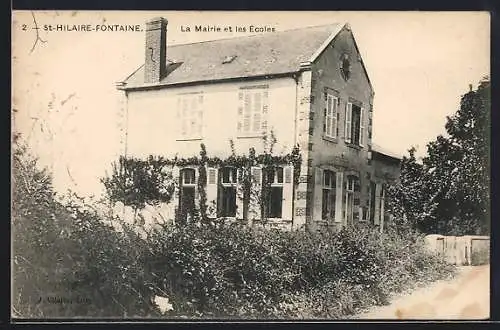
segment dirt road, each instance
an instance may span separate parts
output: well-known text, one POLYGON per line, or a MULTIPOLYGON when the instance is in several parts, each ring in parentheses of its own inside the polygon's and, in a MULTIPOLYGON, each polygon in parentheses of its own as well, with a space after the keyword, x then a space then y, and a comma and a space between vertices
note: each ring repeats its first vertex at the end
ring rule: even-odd
POLYGON ((454 319, 468 319, 473 320, 489 318, 490 312, 490 271, 489 264, 485 266, 474 266, 460 267, 460 273, 453 280, 437 282, 425 288, 419 289, 408 295, 395 298, 389 306, 376 307, 368 312, 354 317, 358 319, 420 319, 418 320, 437 319, 445 320, 454 319))

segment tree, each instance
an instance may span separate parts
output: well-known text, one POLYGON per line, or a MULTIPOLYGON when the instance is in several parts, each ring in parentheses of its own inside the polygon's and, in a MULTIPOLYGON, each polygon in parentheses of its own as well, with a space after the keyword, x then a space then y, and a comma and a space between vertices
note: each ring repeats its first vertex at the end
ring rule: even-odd
POLYGON ((112 164, 112 174, 100 180, 104 184, 109 200, 114 203, 121 202, 126 206, 131 206, 136 214, 139 209, 143 209, 147 204, 156 205, 169 202, 172 197, 175 187, 175 183, 168 165, 161 161, 163 159, 156 159, 152 156, 145 160, 134 159, 121 156, 117 163, 112 164))
POLYGON ((414 155, 415 149, 410 149, 410 157, 404 157, 402 162, 400 182, 389 190, 392 201, 391 209, 401 219, 406 218, 404 224, 428 233, 435 233, 455 235, 474 234, 484 234, 489 232, 489 129, 490 97, 491 91, 489 79, 485 77, 479 84, 477 90, 471 90, 462 97, 459 110, 452 116, 447 117, 446 128, 447 136, 440 135, 427 145, 427 155, 423 157, 421 165, 417 163, 414 155))
POLYGON ((58 309, 55 305, 50 306, 35 303, 41 297, 54 292, 56 287, 65 281, 65 272, 72 267, 71 252, 75 246, 66 239, 71 233, 72 217, 66 208, 56 200, 51 176, 47 169, 40 167, 36 158, 28 152, 28 148, 19 135, 15 133, 13 141, 12 166, 12 239, 13 243, 12 256, 13 299, 12 301, 13 311, 16 316, 41 317, 58 309))

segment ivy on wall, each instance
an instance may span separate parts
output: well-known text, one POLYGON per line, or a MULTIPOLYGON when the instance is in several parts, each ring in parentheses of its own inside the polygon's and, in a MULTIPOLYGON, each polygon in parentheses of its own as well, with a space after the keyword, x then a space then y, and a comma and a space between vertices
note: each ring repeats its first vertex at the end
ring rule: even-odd
MULTIPOLYGON (((175 157, 171 159, 160 156, 151 155, 144 159, 120 156, 118 163, 113 163, 113 170, 111 175, 101 180, 104 184, 109 197, 112 202, 121 202, 125 205, 138 209, 144 208, 146 204, 156 205, 161 202, 169 202, 173 196, 175 188, 178 184, 169 170, 174 167, 198 166, 198 191, 200 220, 204 223, 208 223, 207 208, 207 196, 206 192, 207 176, 206 167, 224 167, 228 166, 242 169, 240 179, 242 180, 243 200, 249 200, 252 183, 251 167, 260 165, 263 169, 287 165, 292 165, 294 170, 294 184, 298 185, 301 169, 302 159, 298 145, 293 147, 290 153, 283 155, 272 155, 272 148, 258 155, 253 147, 249 149, 248 155, 236 155, 233 142, 231 144, 232 154, 224 159, 217 157, 208 157, 205 145, 201 143, 199 155, 186 158, 175 157)), ((247 213, 244 209, 245 218, 247 213)))

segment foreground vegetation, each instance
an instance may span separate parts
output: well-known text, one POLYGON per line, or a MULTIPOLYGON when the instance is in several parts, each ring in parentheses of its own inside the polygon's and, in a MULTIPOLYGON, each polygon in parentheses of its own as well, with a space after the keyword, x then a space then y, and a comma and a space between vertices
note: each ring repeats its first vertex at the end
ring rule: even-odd
POLYGON ((14 317, 118 317, 215 318, 343 318, 369 306, 386 303, 390 295, 419 283, 432 281, 453 275, 454 269, 436 256, 426 253, 421 235, 409 232, 403 234, 390 231, 383 235, 369 228, 347 228, 337 233, 314 234, 303 232, 286 232, 219 223, 195 224, 181 226, 157 226, 142 236, 124 223, 119 231, 109 224, 109 215, 75 199, 63 203, 56 200, 49 173, 37 169, 36 161, 20 146, 14 151, 13 176, 13 274, 12 302, 14 317), (163 313, 155 302, 155 296, 168 297, 171 308, 163 313))

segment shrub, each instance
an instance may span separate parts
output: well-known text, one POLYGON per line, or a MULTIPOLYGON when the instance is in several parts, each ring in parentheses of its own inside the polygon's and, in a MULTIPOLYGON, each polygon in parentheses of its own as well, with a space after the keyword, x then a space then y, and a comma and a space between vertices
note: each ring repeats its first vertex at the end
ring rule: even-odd
POLYGON ((36 164, 21 151, 15 154, 14 164, 13 219, 13 308, 17 317, 145 317, 163 315, 153 301, 156 294, 168 297, 173 309, 165 313, 163 317, 232 318, 343 318, 371 305, 385 303, 393 293, 416 284, 439 279, 453 274, 453 268, 437 256, 428 254, 422 243, 422 236, 415 233, 398 234, 392 231, 382 234, 367 226, 357 226, 345 228, 338 232, 314 233, 260 229, 234 224, 202 224, 198 222, 180 227, 165 225, 150 230, 144 237, 137 234, 134 228, 124 225, 122 232, 105 223, 111 219, 87 206, 55 201, 50 177, 46 172, 37 170, 36 164), (76 300, 81 299, 89 303, 58 304, 38 303, 41 296, 44 300, 49 296, 76 300))
POLYGON ((164 227, 156 231, 148 245, 155 246, 148 262, 156 279, 155 285, 167 293, 173 302, 174 310, 170 315, 182 314, 197 315, 201 317, 334 317, 345 316, 370 305, 387 303, 390 295, 414 284, 439 279, 453 273, 453 268, 436 256, 428 254, 421 242, 422 236, 415 234, 403 238, 392 232, 381 234, 366 227, 346 228, 337 233, 314 234, 302 232, 286 232, 275 230, 254 229, 238 225, 223 225, 216 227, 191 225, 186 227, 164 227))

